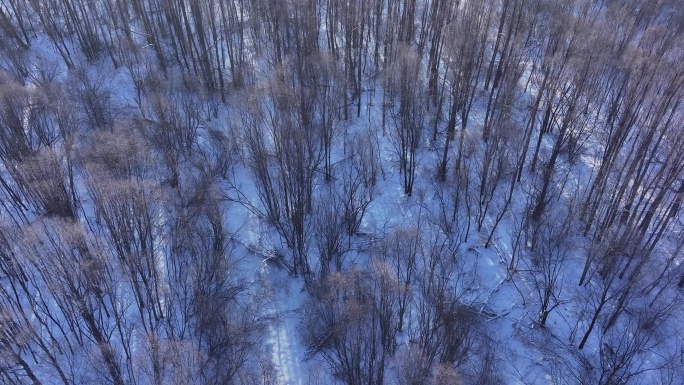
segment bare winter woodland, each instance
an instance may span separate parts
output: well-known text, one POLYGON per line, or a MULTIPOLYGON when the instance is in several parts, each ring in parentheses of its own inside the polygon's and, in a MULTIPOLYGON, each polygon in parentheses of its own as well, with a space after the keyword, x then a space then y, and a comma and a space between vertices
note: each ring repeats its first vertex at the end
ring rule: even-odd
POLYGON ((684 6, 677 0, 0 0, 0 384, 40 384, 421 385, 474 384, 681 384, 684 377, 684 234, 684 6))

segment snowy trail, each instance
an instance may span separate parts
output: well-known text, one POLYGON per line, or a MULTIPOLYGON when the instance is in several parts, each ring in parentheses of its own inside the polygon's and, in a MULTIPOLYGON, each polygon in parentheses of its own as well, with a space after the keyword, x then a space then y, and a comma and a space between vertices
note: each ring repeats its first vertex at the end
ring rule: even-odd
MULTIPOLYGON (((269 323, 266 342, 267 356, 270 360, 276 375, 278 385, 304 385, 306 368, 303 363, 304 353, 298 332, 300 319, 298 310, 302 302, 302 286, 301 282, 291 278, 286 272, 267 262, 274 247, 268 228, 256 214, 243 206, 235 206, 233 210, 233 223, 240 223, 238 241, 257 259, 252 261, 256 264, 251 265, 267 297, 265 305, 265 315, 275 321, 269 323)), ((259 201, 254 190, 248 190, 247 194, 250 202, 259 201)), ((249 186, 247 174, 241 174, 240 184, 249 186)))
POLYGON ((301 301, 300 291, 296 282, 283 278, 279 271, 264 263, 262 267, 262 272, 270 297, 267 313, 278 320, 270 325, 267 345, 270 350, 271 359, 277 373, 279 385, 304 385, 302 362, 304 358, 303 350, 299 340, 298 330, 299 318, 297 310, 301 301))
POLYGON ((269 344, 272 351, 272 360, 276 368, 278 374, 279 384, 286 385, 304 385, 303 381, 302 368, 300 363, 302 358, 300 354, 301 350, 297 340, 295 321, 289 316, 285 315, 283 320, 279 325, 275 325, 270 328, 269 344))

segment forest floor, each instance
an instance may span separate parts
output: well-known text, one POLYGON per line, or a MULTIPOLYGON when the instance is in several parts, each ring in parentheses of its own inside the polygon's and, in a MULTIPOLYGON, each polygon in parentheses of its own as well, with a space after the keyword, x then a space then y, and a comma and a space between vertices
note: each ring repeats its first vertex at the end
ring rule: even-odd
MULTIPOLYGON (((535 314, 530 314, 532 307, 525 299, 533 297, 535 291, 524 278, 518 282, 509 278, 510 244, 511 224, 505 219, 498 228, 492 246, 486 249, 482 246, 487 235, 487 225, 481 233, 474 232, 461 246, 466 265, 471 266, 475 276, 476 287, 468 299, 480 312, 486 320, 486 327, 503 360, 500 368, 508 383, 544 384, 549 382, 545 368, 545 361, 550 359, 536 349, 529 341, 548 331, 534 331, 535 314)), ((283 268, 268 262, 275 251, 284 249, 277 233, 260 218, 243 205, 235 204, 231 218, 240 230, 240 242, 255 250, 252 268, 265 278, 267 289, 271 296, 266 312, 279 320, 270 327, 267 342, 280 385, 326 384, 330 382, 329 374, 317 357, 308 357, 300 339, 301 308, 307 297, 302 279, 290 276, 283 268)), ((434 175, 437 162, 437 151, 430 149, 431 144, 426 141, 419 151, 418 177, 411 198, 404 194, 395 151, 390 137, 391 121, 383 131, 379 107, 363 107, 361 116, 345 123, 344 131, 336 140, 333 163, 349 156, 343 152, 343 143, 351 137, 370 131, 379 141, 382 176, 375 187, 375 197, 369 206, 359 231, 366 239, 356 239, 360 244, 372 241, 373 236, 379 237, 394 228, 419 227, 426 210, 437 210, 434 175)), ((241 167, 234 172, 233 184, 241 190, 240 200, 258 206, 259 199, 248 170, 241 167)), ((564 335, 579 310, 567 307, 550 315, 549 324, 553 328, 560 326, 564 335)), ((480 99, 472 112, 469 127, 483 127, 485 103, 480 99)), ((348 265, 363 265, 367 256, 362 253, 349 252, 347 256, 348 265)), ((565 273, 569 280, 577 277, 581 264, 575 264, 565 273)), ((485 223, 490 224, 493 219, 487 218, 485 223)), ((590 346, 587 350, 597 349, 590 346)))
MULTIPOLYGON (((492 344, 498 348, 499 368, 507 384, 545 384, 551 381, 555 366, 552 361, 574 360, 569 348, 587 328, 583 294, 577 287, 586 255, 579 253, 583 246, 570 251, 558 285, 561 304, 550 313, 546 329, 537 326, 537 291, 526 273, 532 268, 523 262, 513 271, 509 270, 515 224, 506 216, 497 228, 490 247, 483 246, 494 219, 488 216, 482 231, 478 233, 473 227, 459 249, 465 264, 469 266, 475 286, 465 299, 480 312, 492 344)), ((248 169, 244 165, 236 164, 225 191, 234 201, 228 214, 228 221, 238 242, 245 247, 245 266, 262 285, 267 297, 263 315, 277 320, 269 326, 265 354, 269 359, 280 385, 309 385, 330 383, 329 374, 317 356, 308 356, 300 337, 302 310, 307 298, 302 278, 290 276, 282 267, 272 263, 275 254, 286 250, 277 233, 255 211, 260 201, 248 169), (231 190, 240 192, 239 196, 231 195, 231 190)), ((333 164, 348 157, 345 143, 355 136, 369 133, 376 138, 380 151, 381 175, 374 189, 374 197, 361 224, 355 246, 346 256, 346 266, 363 265, 368 257, 362 250, 366 244, 396 228, 420 228, 426 212, 438 211, 436 191, 442 187, 434 179, 440 143, 431 143, 426 131, 418 153, 418 175, 412 196, 406 196, 403 190, 396 152, 390 137, 393 123, 390 118, 382 128, 379 93, 362 110, 360 116, 340 124, 339 135, 335 138, 333 164)), ((135 107, 134 91, 123 69, 108 74, 118 104, 135 107)), ((565 166, 571 168, 571 183, 582 184, 592 170, 593 156, 585 154, 576 164, 565 166)), ((483 95, 475 102, 467 130, 476 135, 484 124, 485 107, 483 95)), ((583 357, 598 361, 601 351, 599 333, 593 333, 582 353, 583 357)), ((512 210, 524 209, 525 198, 521 193, 513 198, 512 210)), ((230 117, 226 115, 212 123, 218 127, 231 127, 230 117)), ((36 43, 37 51, 49 56, 48 50, 36 43)), ((549 138, 543 142, 542 152, 550 148, 549 138)), ((519 96, 529 99, 535 95, 529 94, 519 96)), ((105 74, 106 69, 91 69, 105 74)), ((495 200, 493 206, 503 204, 495 200)))

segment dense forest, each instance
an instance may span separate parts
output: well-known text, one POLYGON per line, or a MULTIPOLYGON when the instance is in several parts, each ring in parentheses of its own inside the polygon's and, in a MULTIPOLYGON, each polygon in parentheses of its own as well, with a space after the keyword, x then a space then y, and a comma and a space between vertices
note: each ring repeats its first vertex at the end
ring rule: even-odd
POLYGON ((677 0, 0 0, 0 384, 73 384, 398 385, 581 384, 680 384, 684 375, 684 209, 684 6, 677 0))

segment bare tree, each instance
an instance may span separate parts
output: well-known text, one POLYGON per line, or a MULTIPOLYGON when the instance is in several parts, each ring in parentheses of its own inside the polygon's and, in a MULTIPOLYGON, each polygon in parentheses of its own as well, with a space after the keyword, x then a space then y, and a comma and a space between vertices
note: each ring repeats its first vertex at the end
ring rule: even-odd
POLYGON ((319 198, 316 204, 314 222, 314 241, 318 254, 321 278, 325 279, 332 265, 337 272, 342 272, 343 258, 347 244, 345 241, 348 236, 346 231, 344 214, 339 208, 344 198, 339 196, 332 188, 328 188, 319 198))
MULTIPOLYGON (((125 360, 126 348, 120 344, 127 342, 121 311, 116 305, 118 296, 113 281, 109 278, 116 273, 107 262, 108 256, 93 236, 89 234, 76 222, 69 220, 44 220, 35 223, 24 231, 24 240, 20 258, 31 268, 30 283, 44 296, 35 310, 53 331, 62 334, 65 351, 74 354, 73 358, 91 369, 90 378, 122 385, 126 383, 125 360), (51 257, 43 258, 43 250, 51 257), (93 356, 87 357, 89 350, 93 356)), ((86 374, 82 372, 75 376, 86 374)))
POLYGON ((422 248, 423 244, 420 232, 416 228, 410 229, 395 229, 383 239, 377 251, 378 258, 382 260, 386 265, 390 267, 401 287, 400 295, 398 303, 398 327, 399 331, 403 331, 404 319, 407 313, 411 294, 411 290, 416 278, 418 265, 422 252, 422 248))
POLYGON ((546 220, 540 224, 540 231, 536 232, 537 239, 529 243, 535 246, 529 251, 530 257, 523 260, 527 266, 526 270, 529 274, 539 303, 539 315, 536 321, 542 328, 546 327, 546 322, 550 313, 556 308, 568 301, 564 298, 563 287, 564 273, 570 258, 571 250, 576 248, 571 239, 574 229, 574 214, 571 206, 566 213, 558 209, 546 220))
POLYGON ((463 262, 455 259, 457 253, 446 237, 436 234, 425 246, 416 275, 416 289, 411 302, 411 312, 416 314, 416 319, 410 321, 407 332, 410 340, 417 345, 428 363, 439 362, 448 366, 463 364, 469 355, 475 339, 475 332, 479 323, 474 309, 470 308, 464 294, 471 289, 476 281, 476 277, 468 270, 463 262))
POLYGON ((383 383, 388 360, 396 344, 395 340, 397 320, 397 299, 396 292, 400 288, 393 275, 383 263, 374 265, 373 274, 355 268, 346 274, 334 273, 329 276, 327 282, 318 291, 313 293, 314 297, 305 305, 305 320, 304 339, 311 353, 319 353, 328 364, 335 377, 349 384, 383 383))
POLYGON ((424 127, 424 108, 425 100, 421 97, 423 93, 423 85, 418 72, 420 65, 420 57, 409 46, 400 46, 398 49, 391 80, 393 89, 399 99, 398 110, 393 115, 395 126, 393 133, 393 145, 398 156, 400 172, 403 176, 404 193, 411 197, 415 180, 418 163, 417 152, 424 127))
POLYGON ((293 254, 289 269, 295 274, 308 274, 310 270, 307 252, 310 227, 309 214, 313 207, 313 189, 316 176, 322 162, 324 152, 321 145, 320 131, 314 129, 310 106, 312 101, 297 88, 275 77, 269 90, 268 99, 259 102, 263 105, 243 117, 248 120, 246 134, 251 167, 268 220, 275 226, 284 239, 293 254))
POLYGON ((102 74, 89 74, 84 68, 76 71, 68 84, 68 94, 73 99, 81 114, 84 123, 94 129, 110 129, 114 121, 114 117, 111 86, 108 82, 108 79, 102 74))

